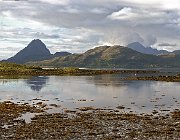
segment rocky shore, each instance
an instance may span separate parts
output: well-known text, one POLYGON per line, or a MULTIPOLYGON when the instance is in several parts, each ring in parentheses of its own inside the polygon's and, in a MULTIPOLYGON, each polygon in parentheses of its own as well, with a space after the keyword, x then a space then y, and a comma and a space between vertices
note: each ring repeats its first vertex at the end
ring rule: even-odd
POLYGON ((0 139, 4 140, 7 139, 101 139, 105 140, 114 139, 137 139, 162 140, 160 139, 178 140, 180 137, 180 110, 177 109, 172 112, 162 116, 155 113, 149 114, 144 114, 122 113, 120 110, 124 108, 118 108, 111 110, 102 109, 98 109, 91 107, 87 107, 79 108, 75 110, 67 110, 63 112, 59 113, 48 113, 41 108, 27 104, 17 104, 7 101, 9 102, 0 102, 0 139), (35 113, 36 115, 32 117, 30 122, 27 122, 23 119, 19 117, 26 113, 35 113))

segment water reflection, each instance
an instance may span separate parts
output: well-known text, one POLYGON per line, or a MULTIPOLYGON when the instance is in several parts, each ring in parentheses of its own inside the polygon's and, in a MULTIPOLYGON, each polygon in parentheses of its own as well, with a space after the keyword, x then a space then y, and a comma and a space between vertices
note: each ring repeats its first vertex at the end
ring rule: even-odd
POLYGON ((128 84, 128 86, 131 86, 137 88, 141 88, 142 86, 141 84, 146 84, 147 83, 146 81, 142 82, 138 82, 140 81, 136 82, 139 84, 137 84, 131 81, 126 81, 122 80, 123 78, 130 77, 143 77, 160 76, 173 75, 176 73, 170 73, 163 72, 159 73, 135 73, 137 74, 131 73, 114 74, 104 75, 99 75, 95 76, 87 77, 85 79, 92 84, 95 84, 97 86, 111 86, 116 87, 123 86, 128 84), (142 83, 140 84, 138 83, 142 83))
POLYGON ((97 86, 115 86, 113 87, 119 86, 117 87, 122 86, 123 86, 126 84, 122 81, 121 81, 120 77, 116 77, 115 75, 97 75, 99 76, 88 77, 84 78, 86 79, 88 83, 95 84, 97 86))
POLYGON ((45 86, 46 86, 47 81, 48 83, 49 77, 45 76, 39 76, 37 77, 33 77, 27 80, 26 81, 27 85, 34 91, 38 91, 37 92, 41 91, 41 89, 45 86))
POLYGON ((3 85, 13 82, 18 82, 18 79, 12 79, 14 80, 10 79, 0 79, 0 84, 3 85))
POLYGON ((93 106, 102 108, 106 107, 115 108, 120 105, 130 108, 134 111, 140 112, 151 112, 158 105, 160 105, 158 109, 167 109, 166 107, 173 109, 180 107, 180 98, 179 94, 180 88, 180 83, 171 82, 151 81, 122 81, 121 79, 122 75, 101 75, 97 76, 60 76, 38 77, 33 77, 30 79, 18 79, 17 81, 13 79, 7 80, 1 80, 0 85, 0 101, 5 101, 11 99, 15 102, 24 101, 33 104, 34 100, 32 99, 41 99, 49 104, 55 104, 60 105, 64 108, 74 109, 75 108, 85 106, 93 106), (84 99, 87 101, 78 101, 84 99), (164 104, 166 106, 160 106, 164 104))
MULTIPOLYGON (((86 79, 88 83, 96 85, 97 87, 100 86, 110 86, 115 88, 115 87, 119 88, 120 87, 127 87, 128 85, 128 88, 137 89, 135 90, 142 88, 144 86, 146 86, 147 82, 145 81, 137 81, 139 82, 127 81, 121 79, 126 76, 122 75, 118 75, 120 74, 116 75, 118 74, 114 75, 101 75, 89 77, 84 78, 86 79)), ((128 75, 131 76, 131 75, 132 74, 128 75)))

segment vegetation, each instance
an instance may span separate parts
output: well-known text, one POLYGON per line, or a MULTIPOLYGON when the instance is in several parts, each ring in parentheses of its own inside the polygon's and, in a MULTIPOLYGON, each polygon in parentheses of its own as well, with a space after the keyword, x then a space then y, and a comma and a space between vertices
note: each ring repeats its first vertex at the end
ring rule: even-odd
POLYGON ((123 79, 126 80, 145 80, 148 81, 146 80, 153 81, 159 81, 174 82, 180 82, 180 74, 172 76, 158 76, 144 77, 127 77, 123 79))
POLYGON ((16 76, 14 75, 23 76, 40 75, 90 75, 105 74, 109 74, 126 73, 155 73, 159 71, 155 71, 137 70, 99 70, 85 69, 81 69, 74 67, 54 68, 56 69, 42 69, 41 67, 31 66, 22 65, 11 63, 7 63, 1 62, 0 65, 0 76, 16 76))
POLYGON ((60 67, 73 67, 104 68, 129 68, 133 69, 150 68, 174 68, 179 69, 180 67, 180 55, 176 55, 175 57, 171 58, 171 57, 166 58, 161 56, 157 56, 148 54, 144 54, 133 50, 129 48, 120 46, 102 46, 92 49, 87 51, 87 52, 80 54, 74 54, 62 57, 58 57, 53 59, 43 61, 31 62, 26 63, 29 65, 47 66, 60 67))
POLYGON ((1 71, 6 70, 6 71, 15 70, 23 71, 26 70, 41 70, 43 69, 38 66, 29 66, 23 65, 12 63, 5 62, 1 62, 0 65, 0 69, 1 71))

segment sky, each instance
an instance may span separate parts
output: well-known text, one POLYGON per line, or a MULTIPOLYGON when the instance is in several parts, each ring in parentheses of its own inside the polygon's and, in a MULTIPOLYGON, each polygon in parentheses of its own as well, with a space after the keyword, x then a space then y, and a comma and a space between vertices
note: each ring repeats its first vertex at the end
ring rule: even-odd
POLYGON ((16 54, 20 50, 27 46, 32 39, 41 39, 52 53, 59 51, 68 51, 74 53, 81 53, 96 46, 103 45, 121 45, 125 46, 130 43, 135 42, 140 42, 146 47, 151 47, 171 51, 180 49, 180 0, 89 0, 91 1, 85 0, 0 0, 0 60, 8 58, 16 54))

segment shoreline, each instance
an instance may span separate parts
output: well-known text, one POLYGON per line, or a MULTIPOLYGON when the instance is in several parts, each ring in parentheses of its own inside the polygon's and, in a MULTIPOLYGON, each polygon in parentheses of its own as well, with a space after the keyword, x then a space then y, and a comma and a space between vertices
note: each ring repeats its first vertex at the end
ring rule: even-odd
POLYGON ((16 104, 7 100, 6 102, 0 102, 0 114, 1 118, 0 125, 0 138, 3 139, 170 139, 174 140, 180 138, 180 110, 177 109, 172 112, 162 116, 155 113, 150 115, 146 114, 141 115, 132 113, 122 113, 116 109, 112 110, 96 109, 91 107, 87 107, 79 108, 79 110, 67 110, 62 113, 48 113, 42 108, 37 107, 26 104, 16 104), (30 122, 28 123, 23 119, 18 118, 26 113, 35 113, 30 122))
POLYGON ((100 70, 88 69, 70 68, 59 68, 57 69, 41 69, 23 70, 0 70, 0 76, 6 75, 10 75, 25 76, 23 75, 32 76, 49 76, 54 75, 58 76, 67 75, 86 75, 86 76, 90 75, 94 75, 111 74, 121 74, 125 73, 129 74, 133 73, 134 74, 154 73, 159 73, 159 71, 153 70, 100 70))
POLYGON ((170 76, 158 76, 144 77, 131 77, 123 78, 123 80, 128 80, 133 81, 131 80, 136 81, 140 81, 138 80, 147 81, 158 81, 173 82, 180 82, 180 74, 176 74, 178 75, 170 76))
MULTIPOLYGON (((121 80, 133 81, 137 81, 141 80, 146 81, 157 81, 176 82, 180 82, 180 73, 177 74, 177 73, 170 76, 171 75, 166 75, 148 76, 142 76, 140 77, 135 75, 138 74, 156 74, 161 73, 160 71, 150 70, 94 70, 88 69, 70 68, 63 68, 61 69, 51 69, 27 70, 0 70, 0 79, 7 78, 7 79, 22 78, 30 77, 35 76, 93 76, 97 75, 116 74, 134 74, 134 76, 133 77, 129 77, 121 78, 121 80)), ((167 72, 170 73, 172 72, 167 72)))

